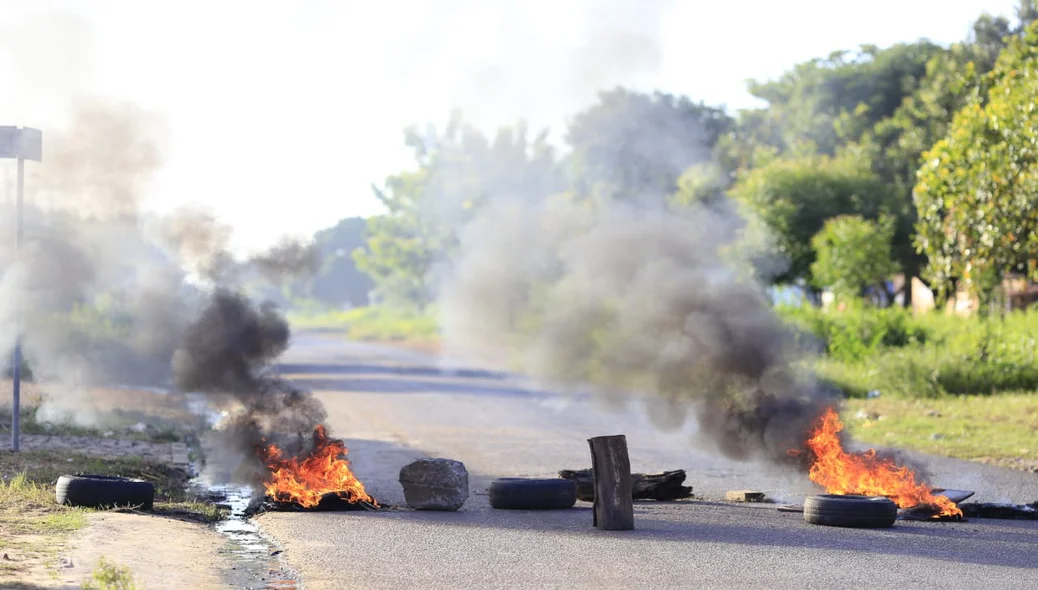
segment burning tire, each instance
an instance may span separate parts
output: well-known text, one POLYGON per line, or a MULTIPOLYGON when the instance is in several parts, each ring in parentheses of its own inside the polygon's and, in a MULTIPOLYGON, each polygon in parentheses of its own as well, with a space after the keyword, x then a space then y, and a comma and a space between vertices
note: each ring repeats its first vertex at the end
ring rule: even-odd
POLYGON ((89 475, 64 475, 58 478, 56 485, 56 501, 60 504, 95 508, 104 507, 126 506, 139 507, 145 510, 152 510, 155 492, 153 484, 142 480, 113 476, 89 475))
POLYGON ((806 522, 820 525, 861 528, 883 528, 893 526, 897 516, 897 505, 887 497, 877 497, 854 495, 835 495, 825 494, 807 497, 804 503, 804 518, 806 522))
POLYGON ((567 479, 534 479, 502 478, 493 481, 489 488, 489 500, 492 507, 497 509, 536 510, 567 509, 573 507, 577 499, 577 485, 575 481, 567 479))

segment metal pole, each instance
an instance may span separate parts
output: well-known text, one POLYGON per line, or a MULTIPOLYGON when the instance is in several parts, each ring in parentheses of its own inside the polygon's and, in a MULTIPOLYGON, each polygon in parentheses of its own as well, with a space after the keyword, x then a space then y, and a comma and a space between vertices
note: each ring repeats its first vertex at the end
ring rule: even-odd
MULTIPOLYGON (((12 441, 12 452, 19 452, 20 448, 20 371, 22 358, 21 351, 21 325, 19 312, 15 319, 15 337, 12 374, 13 384, 12 441)), ((20 156, 17 160, 16 215, 16 261, 21 249, 23 217, 22 209, 23 205, 24 177, 24 160, 20 156)))

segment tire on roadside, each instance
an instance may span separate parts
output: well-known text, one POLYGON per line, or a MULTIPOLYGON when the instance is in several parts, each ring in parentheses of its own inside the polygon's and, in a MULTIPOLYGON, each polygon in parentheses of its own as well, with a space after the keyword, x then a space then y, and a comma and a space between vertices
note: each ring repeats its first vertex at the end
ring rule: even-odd
POLYGON ((153 508, 155 492, 153 484, 144 480, 113 476, 91 475, 64 475, 58 478, 55 489, 57 503, 66 505, 95 508, 122 507, 134 507, 149 511, 153 508))
POLYGON ((830 526, 861 528, 884 528, 893 526, 897 517, 897 505, 887 497, 878 496, 842 495, 824 494, 806 497, 804 504, 804 519, 807 523, 830 526))
POLYGON ((525 510, 555 510, 573 508, 577 499, 577 485, 575 481, 567 479, 535 479, 501 478, 492 481, 489 487, 489 500, 492 507, 498 509, 525 510))

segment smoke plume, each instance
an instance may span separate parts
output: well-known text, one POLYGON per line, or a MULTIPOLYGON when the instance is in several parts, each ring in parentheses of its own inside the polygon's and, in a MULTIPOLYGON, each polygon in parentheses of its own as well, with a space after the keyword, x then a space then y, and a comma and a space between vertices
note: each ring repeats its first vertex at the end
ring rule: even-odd
POLYGON ((197 318, 188 327, 173 359, 174 382, 179 390, 205 392, 213 407, 231 410, 231 417, 206 440, 208 476, 215 481, 234 481, 258 485, 269 472, 256 453, 258 445, 274 443, 289 453, 306 452, 314 429, 325 420, 325 408, 311 393, 297 389, 265 369, 288 348, 290 331, 286 321, 271 305, 256 305, 243 295, 223 288, 218 288, 197 318))
POLYGON ((606 200, 593 205, 550 198, 537 205, 526 202, 494 202, 461 235, 461 255, 439 298, 445 340, 461 354, 509 359, 530 375, 560 383, 598 382, 610 393, 638 392, 664 398, 669 411, 659 425, 676 426, 691 412, 698 418, 700 433, 728 457, 742 460, 763 458, 782 463, 798 461, 786 451, 799 447, 824 406, 832 402, 827 393, 790 367, 796 356, 792 332, 771 310, 763 289, 751 277, 742 239, 747 229, 738 214, 723 205, 680 210, 606 200))
POLYGON ((160 217, 143 213, 143 198, 163 161, 162 118, 134 106, 88 99, 74 104, 66 127, 45 130, 44 162, 28 166, 23 246, 15 253, 13 215, 8 204, 3 207, 0 234, 0 344, 8 352, 21 332, 24 356, 35 380, 45 384, 47 394, 37 414, 38 420, 104 427, 116 426, 114 417, 98 413, 88 394, 91 387, 124 385, 205 393, 211 407, 237 412, 213 447, 239 456, 213 454, 213 469, 251 483, 255 477, 244 451, 266 436, 292 450, 291 435, 310 434, 324 412, 313 398, 260 373, 288 344, 288 326, 272 306, 257 306, 247 298, 239 280, 245 268, 257 264, 268 280, 305 276, 315 268, 311 245, 284 237, 271 251, 238 262, 228 251, 230 228, 203 209, 185 208, 160 217))
POLYGON ((261 275, 271 283, 278 284, 286 280, 294 278, 304 278, 315 274, 319 269, 319 251, 315 243, 304 244, 300 241, 285 237, 281 239, 265 253, 253 257, 250 262, 256 267, 261 275))

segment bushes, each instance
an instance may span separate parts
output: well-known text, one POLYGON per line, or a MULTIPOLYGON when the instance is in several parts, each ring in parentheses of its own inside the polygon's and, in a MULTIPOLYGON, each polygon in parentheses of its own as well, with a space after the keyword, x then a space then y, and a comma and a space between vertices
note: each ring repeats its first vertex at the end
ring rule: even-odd
POLYGON ((828 312, 807 305, 798 307, 780 307, 778 313, 801 330, 806 332, 823 344, 823 351, 837 361, 856 362, 874 354, 882 347, 902 347, 914 344, 924 344, 928 336, 928 328, 905 310, 895 307, 879 309, 856 306, 841 312, 828 312))
POLYGON ((383 341, 425 341, 438 339, 438 328, 436 316, 432 312, 422 313, 389 307, 361 307, 345 312, 343 318, 349 337, 358 340, 383 341))
POLYGON ((438 327, 435 313, 429 310, 425 313, 387 306, 357 307, 346 311, 304 312, 295 312, 287 315, 294 328, 308 329, 334 329, 345 330, 350 339, 372 341, 435 341, 438 337, 438 327))
POLYGON ((821 378, 844 390, 851 397, 865 396, 870 390, 878 390, 884 395, 908 397, 934 397, 950 394, 991 394, 1009 391, 1038 391, 1038 312, 1014 312, 1001 319, 963 318, 932 314, 914 317, 901 309, 857 309, 851 312, 825 312, 815 309, 783 309, 782 314, 799 327, 822 340, 828 354, 810 363, 821 378))

